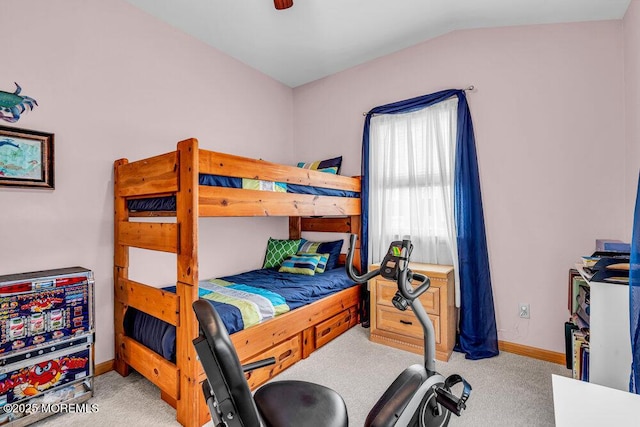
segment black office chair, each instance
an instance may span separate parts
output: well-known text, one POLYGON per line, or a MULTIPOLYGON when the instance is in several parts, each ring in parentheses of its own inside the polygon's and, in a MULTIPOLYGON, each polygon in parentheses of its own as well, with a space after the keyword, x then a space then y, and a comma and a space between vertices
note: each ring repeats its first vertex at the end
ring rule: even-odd
POLYGON ((346 405, 338 393, 326 387, 316 384, 300 381, 282 381, 268 383, 259 388, 252 397, 244 372, 275 363, 273 358, 242 366, 224 324, 211 304, 203 299, 193 303, 193 308, 200 325, 200 335, 193 342, 207 377, 201 386, 215 427, 261 427, 298 427, 302 426, 321 427, 348 427, 348 418, 346 405))

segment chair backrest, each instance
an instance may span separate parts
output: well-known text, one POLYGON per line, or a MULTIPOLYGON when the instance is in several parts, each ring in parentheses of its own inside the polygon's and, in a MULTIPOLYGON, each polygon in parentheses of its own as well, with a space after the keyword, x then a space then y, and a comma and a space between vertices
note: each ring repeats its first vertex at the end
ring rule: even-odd
POLYGON ((260 418, 241 365, 226 328, 212 305, 207 300, 199 300, 193 303, 193 308, 200 325, 200 336, 193 341, 213 392, 216 398, 225 421, 229 423, 228 414, 233 412, 233 416, 239 418, 240 423, 233 422, 229 425, 240 425, 248 427, 257 427, 261 425, 260 418))

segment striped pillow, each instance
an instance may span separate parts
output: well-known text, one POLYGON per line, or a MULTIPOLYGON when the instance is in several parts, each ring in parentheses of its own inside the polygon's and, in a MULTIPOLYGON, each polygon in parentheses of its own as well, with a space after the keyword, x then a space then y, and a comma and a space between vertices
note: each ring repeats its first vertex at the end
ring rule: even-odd
POLYGON ((315 273, 324 273, 326 269, 328 260, 330 256, 329 252, 325 254, 320 254, 304 252, 300 252, 296 255, 304 257, 309 257, 314 258, 319 256, 319 259, 318 264, 315 270, 315 273))
POLYGON ((343 241, 341 240, 329 242, 312 242, 302 239, 302 241, 297 252, 321 254, 327 253, 330 255, 327 262, 326 270, 331 270, 337 267, 340 254, 343 245, 343 241))
POLYGON ((335 174, 339 174, 342 160, 342 156, 341 156, 330 159, 322 160, 309 163, 299 162, 296 167, 315 170, 322 172, 330 173, 335 174))
POLYGON ((307 256, 291 255, 283 261, 281 266, 278 272, 283 272, 306 275, 314 275, 317 266, 320 259, 320 255, 312 256, 311 257, 307 256))

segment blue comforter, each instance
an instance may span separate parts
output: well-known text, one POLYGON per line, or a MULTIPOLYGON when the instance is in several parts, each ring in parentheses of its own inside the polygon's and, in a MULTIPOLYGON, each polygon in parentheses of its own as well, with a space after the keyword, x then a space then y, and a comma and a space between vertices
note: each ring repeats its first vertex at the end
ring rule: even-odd
MULTIPOLYGON (((347 276, 344 267, 340 267, 321 274, 310 276, 288 273, 281 273, 276 269, 259 269, 236 275, 220 278, 225 281, 260 289, 279 295, 283 298, 290 310, 300 307, 347 288, 355 285, 347 276)), ((175 361, 175 327, 143 312, 130 308, 125 317, 125 333, 150 348, 170 361, 175 361)), ((245 328, 241 310, 234 305, 212 300, 205 296, 212 291, 201 287, 199 291, 200 295, 213 305, 223 321, 230 335, 245 328)), ((176 287, 172 286, 163 289, 175 293, 176 287)))

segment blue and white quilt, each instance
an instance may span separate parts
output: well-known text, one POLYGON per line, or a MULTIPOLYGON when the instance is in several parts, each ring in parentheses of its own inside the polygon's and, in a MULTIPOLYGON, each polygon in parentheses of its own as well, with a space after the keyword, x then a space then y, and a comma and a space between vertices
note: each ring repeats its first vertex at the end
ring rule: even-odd
MULTIPOLYGON (((217 279, 199 281, 199 297, 208 300, 214 307, 221 318, 230 334, 237 332, 355 285, 347 276, 344 267, 311 276, 289 273, 282 273, 275 269, 261 269, 217 279)), ((130 308, 125 318, 125 329, 127 334, 169 360, 175 361, 175 327, 145 313, 130 308)), ((162 289, 176 293, 175 285, 162 289)))

